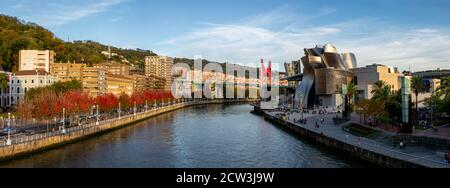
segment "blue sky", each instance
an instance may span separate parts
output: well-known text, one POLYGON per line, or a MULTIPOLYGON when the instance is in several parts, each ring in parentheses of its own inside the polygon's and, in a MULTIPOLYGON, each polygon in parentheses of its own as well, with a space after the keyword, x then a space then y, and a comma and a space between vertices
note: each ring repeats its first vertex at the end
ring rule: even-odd
POLYGON ((47 27, 59 37, 66 40, 92 40, 124 48, 142 48, 151 50, 164 55, 192 58, 196 55, 201 55, 206 59, 243 64, 257 64, 260 58, 271 59, 274 63, 296 60, 303 56, 303 48, 313 47, 317 44, 331 43, 337 46, 339 52, 355 52, 360 66, 376 63, 384 64, 406 70, 410 67, 414 71, 440 68, 450 68, 450 3, 445 0, 377 0, 348 0, 332 1, 316 0, 312 1, 268 0, 129 0, 49 0, 45 1, 27 0, 0 0, 0 13, 15 16, 47 27))

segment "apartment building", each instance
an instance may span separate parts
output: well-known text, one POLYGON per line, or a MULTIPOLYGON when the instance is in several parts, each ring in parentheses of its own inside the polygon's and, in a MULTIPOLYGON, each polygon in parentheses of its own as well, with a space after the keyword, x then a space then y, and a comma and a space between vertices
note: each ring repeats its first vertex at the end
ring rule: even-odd
POLYGON ((124 64, 117 63, 113 62, 109 63, 104 63, 93 65, 94 68, 100 68, 108 70, 108 72, 114 75, 121 75, 126 76, 130 75, 130 68, 131 66, 124 64))
POLYGON ((105 69, 90 67, 85 67, 82 72, 82 76, 81 81, 82 81, 83 89, 84 92, 88 92, 94 97, 104 94, 107 92, 107 72, 105 69))
POLYGON ((107 75, 107 93, 111 93, 117 96, 118 96, 123 93, 125 93, 132 96, 134 84, 134 81, 132 77, 120 75, 116 75, 109 73, 107 75))
POLYGON ((140 74, 135 73, 130 75, 130 76, 133 80, 133 90, 134 92, 141 91, 149 90, 153 89, 151 86, 151 81, 150 77, 145 76, 144 74, 140 74))
POLYGON ((67 62, 69 63, 52 63, 51 66, 50 71, 51 75, 58 77, 60 81, 62 81, 81 80, 83 71, 87 66, 86 64, 77 63, 73 63, 67 62))
POLYGON ((56 55, 54 51, 48 50, 20 50, 19 55, 19 71, 24 70, 32 70, 41 69, 47 72, 50 72, 50 66, 53 62, 54 64, 55 57, 56 55))
POLYGON ((172 76, 173 58, 165 56, 147 56, 145 59, 145 75, 150 77, 153 79, 161 79, 156 82, 164 82, 162 88, 157 88, 160 89, 167 90, 171 90, 173 80, 172 76))

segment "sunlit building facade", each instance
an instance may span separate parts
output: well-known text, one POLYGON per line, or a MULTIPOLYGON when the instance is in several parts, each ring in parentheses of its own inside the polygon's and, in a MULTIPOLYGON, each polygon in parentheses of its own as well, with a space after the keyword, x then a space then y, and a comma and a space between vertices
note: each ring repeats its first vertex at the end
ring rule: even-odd
POLYGON ((348 85, 352 79, 352 74, 350 70, 358 65, 354 54, 348 53, 339 54, 334 46, 330 44, 325 45, 318 45, 314 48, 304 49, 305 56, 300 59, 303 65, 303 76, 302 80, 298 85, 296 89, 295 100, 295 106, 302 106, 305 108, 309 108, 316 105, 325 106, 341 106, 343 103, 342 89, 343 85, 348 85))

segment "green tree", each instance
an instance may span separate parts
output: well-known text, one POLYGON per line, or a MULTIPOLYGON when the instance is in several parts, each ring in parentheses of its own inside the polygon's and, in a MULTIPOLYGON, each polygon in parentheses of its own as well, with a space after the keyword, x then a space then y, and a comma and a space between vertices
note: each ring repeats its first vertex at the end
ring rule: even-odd
POLYGON ((371 91, 372 94, 374 95, 378 95, 382 92, 383 88, 387 85, 385 81, 381 80, 380 80, 376 82, 375 82, 373 87, 371 91))
POLYGON ((4 73, 0 73, 0 90, 5 90, 8 86, 8 78, 6 74, 4 73))
POLYGON ((438 90, 440 92, 444 95, 444 99, 448 100, 449 95, 450 91, 450 76, 446 76, 442 78, 440 86, 438 90))
MULTIPOLYGON (((11 71, 16 71, 18 68, 18 63, 19 51, 25 49, 52 50, 56 52, 56 61, 68 62, 66 61, 84 62, 91 65, 97 63, 102 62, 106 60, 106 56, 101 55, 101 51, 107 50, 108 46, 103 44, 91 41, 80 41, 66 42, 54 36, 52 32, 36 24, 17 19, 17 18, 0 14, 0 64, 4 70, 11 71)), ((133 64, 139 65, 143 63, 146 56, 157 55, 150 50, 132 49, 124 49, 113 47, 111 47, 111 51, 119 55, 111 58, 111 60, 122 62, 126 60, 133 64)))
POLYGON ((82 89, 82 85, 81 81, 77 80, 70 80, 72 81, 62 82, 58 82, 52 85, 51 84, 51 89, 57 93, 60 94, 60 93, 64 93, 70 91, 76 90, 80 90, 82 89))
POLYGON ((129 95, 125 93, 121 93, 121 95, 119 97, 119 101, 121 105, 121 108, 125 110, 131 109, 133 104, 131 104, 131 99, 129 95))
POLYGON ((80 81, 76 80, 70 80, 72 81, 62 82, 58 82, 51 85, 50 86, 33 88, 29 89, 27 93, 25 94, 25 98, 31 100, 35 98, 41 94, 41 93, 49 91, 53 92, 58 95, 69 91, 80 90, 82 89, 82 84, 80 81))
POLYGON ((394 91, 390 85, 389 85, 384 81, 380 80, 375 83, 373 88, 371 92, 373 95, 372 100, 376 101, 382 104, 385 109, 385 112, 391 111, 391 112, 395 110, 388 110, 391 109, 397 109, 400 105, 401 98, 400 91, 394 91))
POLYGON ((357 113, 364 116, 364 122, 366 118, 367 117, 372 117, 378 121, 382 117, 386 115, 385 108, 383 102, 374 100, 364 99, 355 103, 355 108, 357 113))
MULTIPOLYGON (((412 81, 411 84, 412 89, 415 95, 416 100, 415 104, 415 108, 416 114, 418 111, 418 97, 419 93, 423 92, 424 88, 424 86, 423 81, 421 77, 413 77, 411 81, 412 81)), ((417 116, 415 117, 416 121, 417 121, 417 116)))
POLYGON ((373 88, 371 92, 373 95, 372 99, 378 101, 382 102, 385 104, 388 100, 391 94, 391 86, 386 84, 386 82, 382 80, 380 80, 375 83, 373 88))
POLYGON ((349 105, 352 106, 352 103, 353 99, 357 92, 357 87, 353 82, 351 83, 347 86, 347 96, 349 100, 349 105))

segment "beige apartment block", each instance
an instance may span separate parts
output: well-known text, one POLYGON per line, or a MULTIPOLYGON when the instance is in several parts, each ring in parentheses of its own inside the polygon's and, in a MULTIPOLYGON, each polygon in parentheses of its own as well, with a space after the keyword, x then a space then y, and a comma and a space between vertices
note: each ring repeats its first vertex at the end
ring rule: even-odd
POLYGON ((134 81, 133 83, 133 78, 129 77, 130 76, 116 75, 109 73, 107 76, 107 93, 111 93, 117 96, 118 96, 123 93, 125 93, 129 95, 132 95, 133 91, 134 81))
POLYGON ((20 50, 19 55, 19 71, 24 70, 35 70, 39 69, 43 70, 47 72, 50 72, 50 64, 54 63, 55 57, 56 55, 54 51, 48 50, 20 50))
POLYGON ((67 62, 69 63, 52 63, 51 66, 50 70, 51 75, 58 77, 60 81, 82 80, 82 74, 84 70, 87 66, 86 64, 76 63, 71 63, 67 62))
POLYGON ((133 92, 141 91, 145 91, 147 90, 154 89, 151 86, 151 81, 150 77, 148 77, 143 74, 139 74, 135 73, 136 74, 132 74, 131 77, 133 80, 133 92))
POLYGON ((164 84, 163 89, 166 90, 171 90, 173 80, 172 75, 172 69, 174 61, 173 58, 165 56, 147 56, 145 59, 145 75, 156 79, 160 78, 162 79, 158 81, 164 81, 164 84))
POLYGON ((82 79, 81 79, 83 86, 83 91, 88 92, 94 97, 104 94, 107 92, 107 72, 105 69, 90 67, 85 67, 82 72, 82 79))
POLYGON ((365 99, 369 99, 373 96, 371 92, 374 85, 377 81, 382 80, 392 87, 393 90, 399 90, 401 86, 400 81, 404 75, 397 70, 397 68, 389 67, 384 65, 374 64, 369 66, 351 69, 354 75, 353 81, 354 81, 357 87, 358 91, 356 98, 356 100, 365 99))
POLYGON ((114 75, 122 75, 126 76, 130 75, 130 68, 131 66, 125 64, 115 63, 117 62, 112 62, 110 63, 104 63, 93 65, 93 67, 98 68, 100 68, 108 70, 108 72, 114 75))

